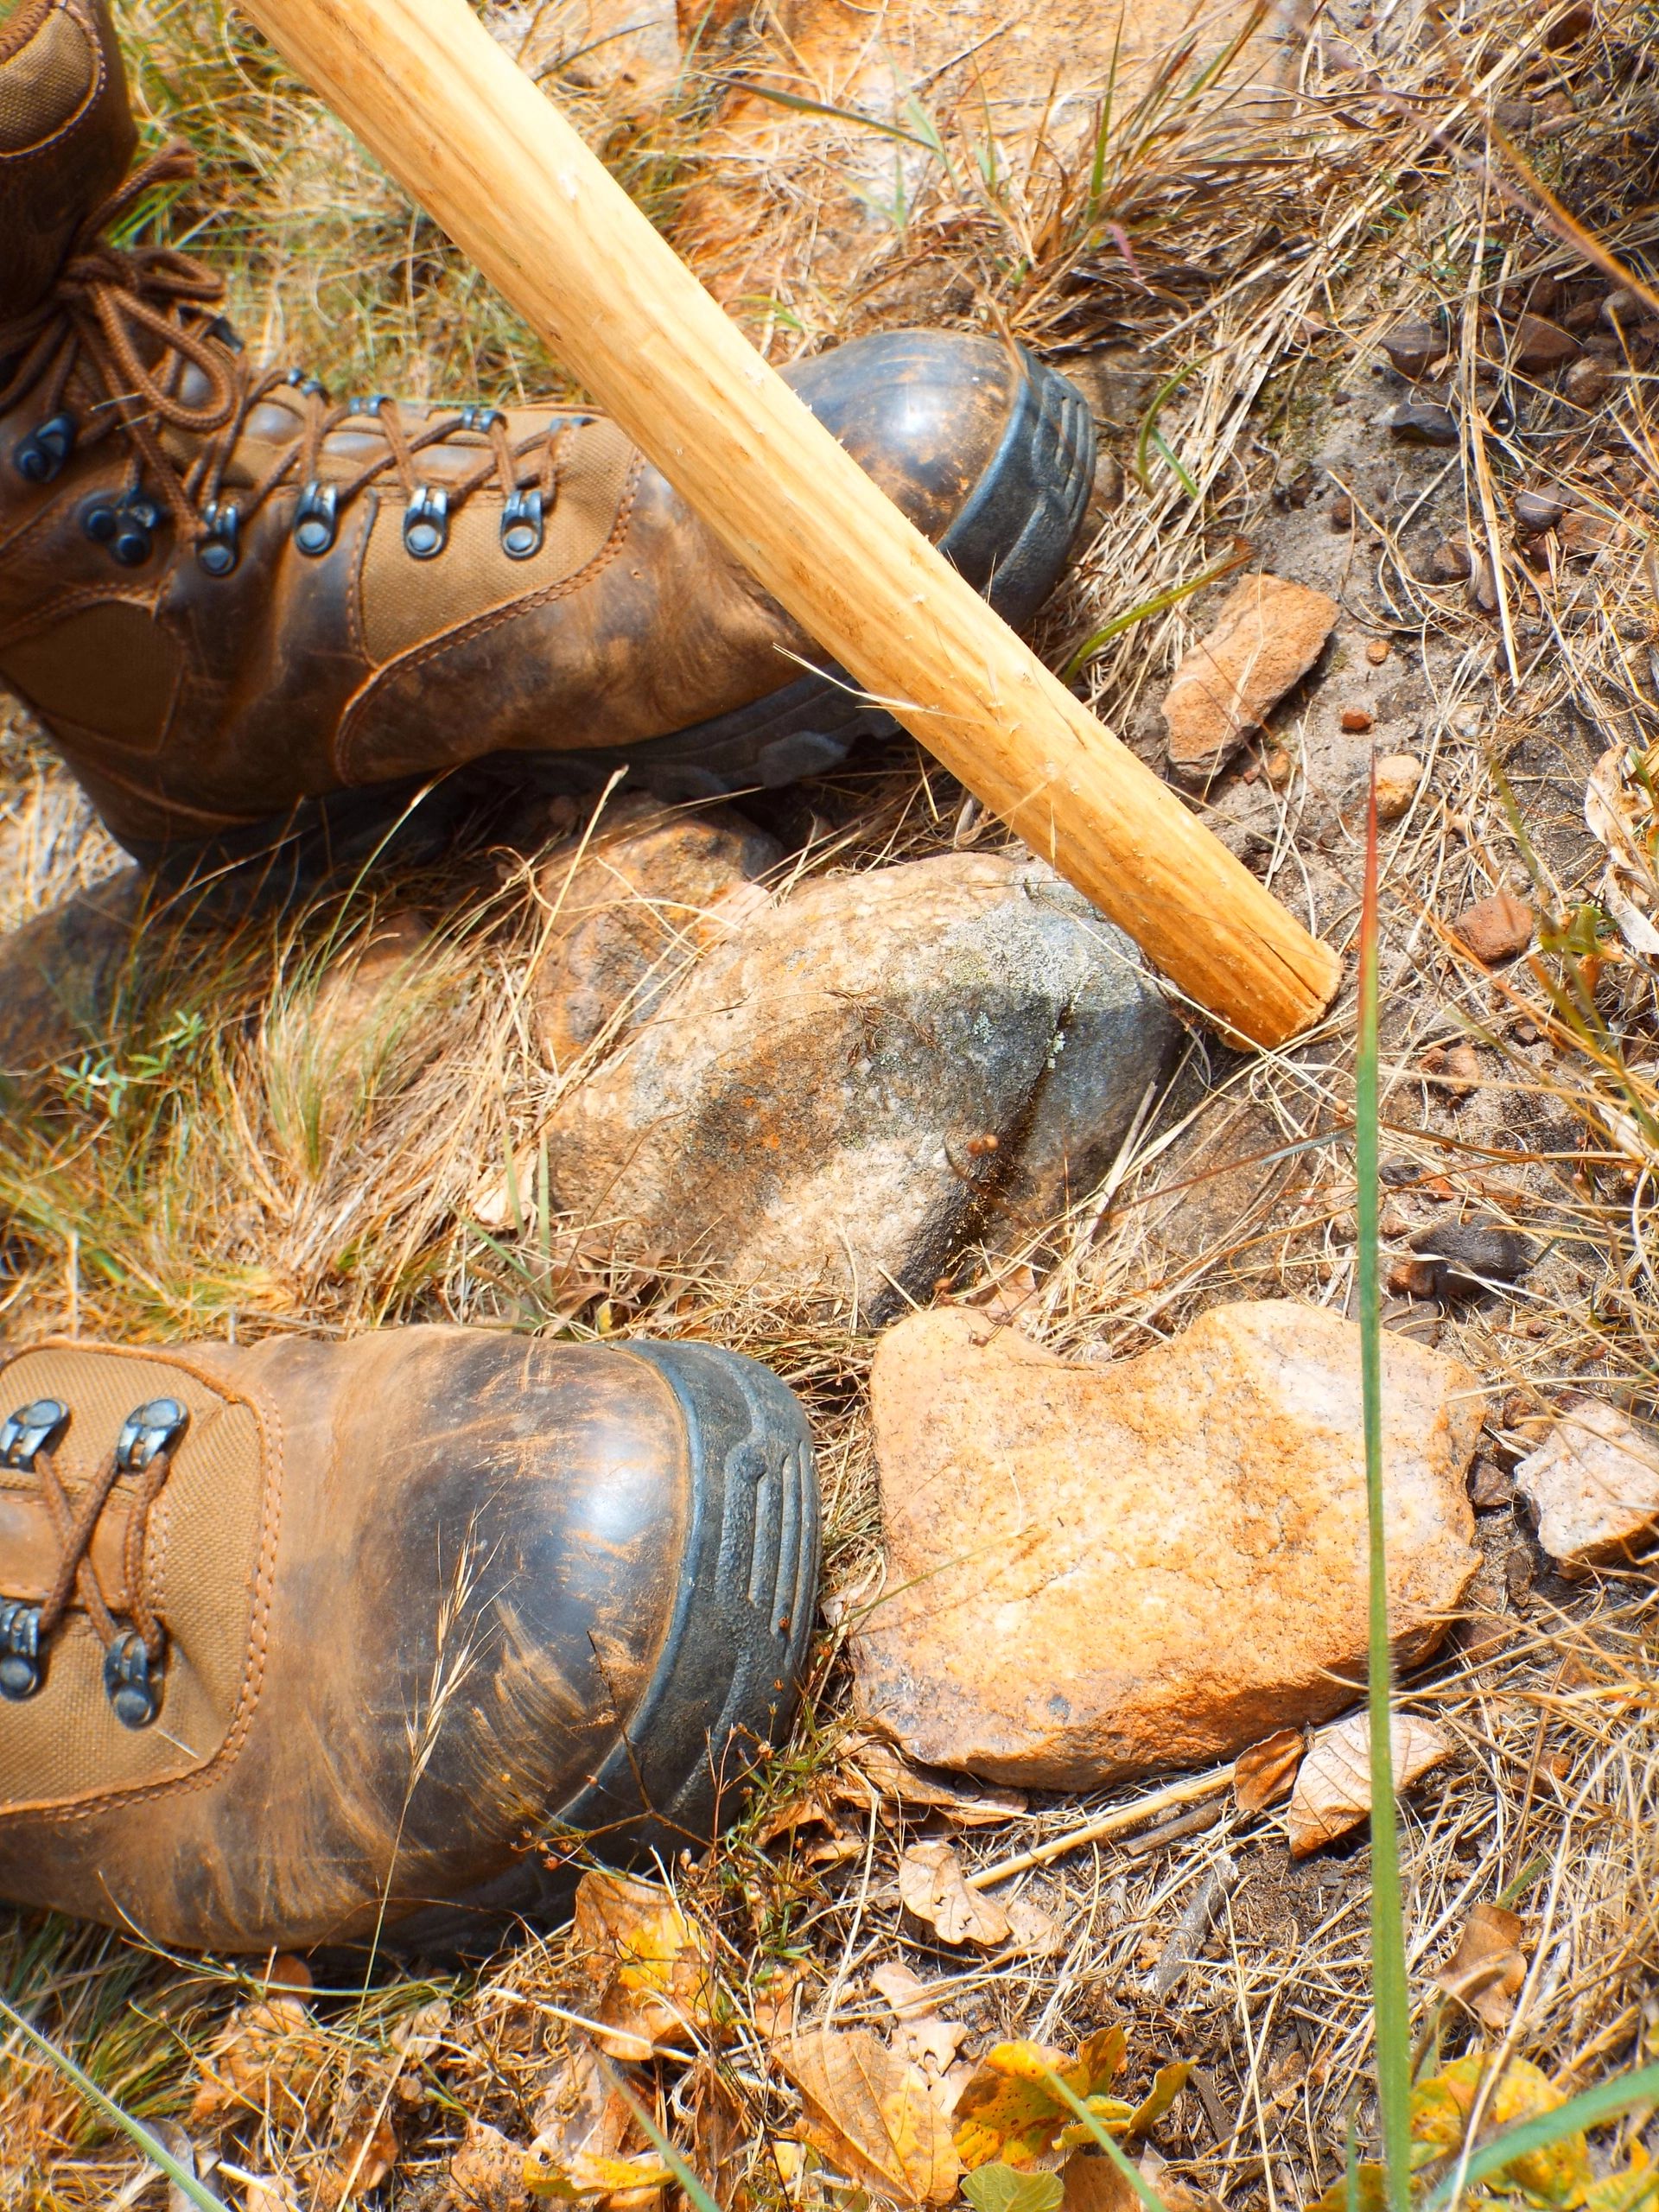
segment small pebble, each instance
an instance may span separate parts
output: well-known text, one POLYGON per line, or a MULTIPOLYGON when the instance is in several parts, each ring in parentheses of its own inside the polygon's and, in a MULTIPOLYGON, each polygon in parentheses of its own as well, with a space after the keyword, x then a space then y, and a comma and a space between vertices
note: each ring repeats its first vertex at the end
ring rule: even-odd
POLYGON ((1471 905, 1463 912, 1454 925, 1458 936, 1471 953, 1487 966, 1504 962, 1523 952, 1532 942, 1535 925, 1534 912, 1525 901, 1507 892, 1498 892, 1471 905))
POLYGON ((1471 573, 1473 563, 1471 556, 1465 543, 1454 540, 1446 540, 1434 548, 1428 559, 1428 580, 1439 582, 1452 582, 1467 579, 1471 573))
POLYGON ((1497 613, 1499 603, 1496 577, 1491 560, 1484 553, 1474 560, 1469 594, 1472 603, 1479 612, 1489 614, 1497 613))
POLYGON ((1623 326, 1635 323, 1639 318, 1643 304, 1636 293, 1625 288, 1618 288, 1609 293, 1601 304, 1600 319, 1616 332, 1623 326))
POLYGON ((1376 762, 1376 810, 1379 821, 1386 823, 1399 819, 1408 810, 1421 781, 1422 768, 1420 760, 1408 753, 1384 755, 1376 762))
POLYGON ((1413 321, 1398 324, 1381 342, 1395 369, 1408 380, 1417 381, 1426 373, 1431 363, 1441 357, 1446 350, 1445 336, 1441 331, 1427 322, 1413 321))
POLYGON ((1547 372, 1579 358, 1581 349, 1577 340, 1560 326, 1544 317, 1526 313, 1518 319, 1511 343, 1510 356, 1513 365, 1526 372, 1547 372))
POLYGON ((1523 531, 1540 534, 1552 528, 1566 512, 1566 500, 1551 493, 1530 489, 1517 494, 1514 502, 1516 521, 1523 531))
POLYGON ((1364 709, 1351 707, 1342 709, 1340 716, 1340 726, 1343 731, 1351 734, 1360 734, 1370 730, 1372 726, 1373 716, 1364 709))
POLYGON ((1513 1283, 1529 1268, 1535 1257, 1531 1246, 1522 1234, 1489 1216, 1478 1216, 1465 1223, 1449 1220, 1431 1225, 1411 1238, 1412 1249, 1438 1269, 1435 1294, 1446 1300, 1477 1298, 1491 1282, 1513 1283))
POLYGON ((1276 747, 1268 753, 1263 764, 1263 770, 1269 785, 1276 790, 1283 788, 1290 780, 1294 765, 1289 752, 1276 747))
POLYGON ((1344 494, 1338 497, 1332 503, 1327 512, 1328 525, 1334 531, 1340 532, 1352 528, 1355 517, 1355 509, 1351 498, 1344 494))
POLYGON ((1390 640, 1377 637, 1369 641, 1365 649, 1365 658, 1372 666, 1380 666, 1389 659, 1391 649, 1390 640))
POLYGON ((1456 420, 1446 408, 1430 403, 1405 403, 1390 411, 1387 428, 1402 442, 1437 448, 1456 447, 1460 435, 1456 420))
POLYGON ((1611 373, 1601 361, 1586 358, 1573 364, 1567 372, 1561 388, 1564 395, 1573 405, 1586 409, 1599 405, 1605 397, 1611 386, 1611 373))
POLYGON ((1469 1480, 1469 1495, 1471 1504, 1478 1510, 1492 1510, 1513 1505, 1516 1497, 1516 1486, 1511 1478, 1491 1459, 1478 1458, 1471 1467, 1469 1480))
POLYGON ((1458 1101, 1467 1097, 1480 1087, 1479 1063, 1473 1045, 1465 1042, 1450 1046, 1438 1046, 1431 1047, 1423 1056, 1422 1069, 1430 1082, 1458 1101))

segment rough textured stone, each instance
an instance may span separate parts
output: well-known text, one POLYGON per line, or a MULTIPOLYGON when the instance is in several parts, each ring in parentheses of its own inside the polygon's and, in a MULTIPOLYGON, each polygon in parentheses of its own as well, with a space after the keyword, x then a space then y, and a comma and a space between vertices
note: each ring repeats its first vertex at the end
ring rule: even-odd
POLYGON ((1020 1237, 1094 1186, 1110 1162, 1147 1089, 1166 1069, 1177 1026, 1128 942, 1043 864, 1011 854, 957 855, 868 873, 810 880, 728 936, 628 1032, 613 1054, 564 1096, 546 1132, 558 1203, 618 1251, 709 1268, 729 1283, 849 1298, 866 1320, 925 1296, 969 1239, 1020 1237))
POLYGON ((1577 359, 1582 351, 1575 337, 1551 321, 1532 314, 1523 314, 1517 322, 1512 340, 1510 355, 1513 365, 1524 372, 1544 372, 1577 359))
POLYGON ((1403 403, 1391 411, 1388 426, 1394 435, 1402 442, 1440 448, 1456 446, 1461 438, 1456 418, 1443 406, 1429 402, 1403 403))
MULTIPOLYGON (((1210 1309, 1173 1342, 1116 1366, 1074 1365, 961 1307, 909 1317, 884 1337, 874 1365, 872 1394, 887 1548, 886 1590, 854 1643, 861 1702, 912 1757, 1025 1784, 1079 1788, 1230 1756, 1277 1729, 1327 1717, 1350 1704, 1366 1669, 1366 1528, 1357 1327, 1321 1309, 1266 1301, 1210 1309)), ((1385 1476, 1396 1656, 1412 1662, 1433 1649, 1478 1564, 1465 1478, 1483 1418, 1477 1380, 1465 1367, 1392 1334, 1382 1344, 1385 1476)))
POLYGON ((549 856, 539 869, 538 889, 551 919, 532 987, 543 1047, 556 1067, 565 1070, 618 1018, 632 1024, 646 1016, 696 955, 724 935, 765 897, 750 887, 783 858, 777 842, 729 809, 669 809, 639 795, 613 802, 598 834, 583 844, 576 838, 549 856))
POLYGON ((0 1080, 40 1069, 81 1052, 106 1033, 131 967, 143 900, 142 880, 136 868, 124 870, 0 937, 0 1080))
POLYGON ((1431 1295, 1455 1302, 1483 1296, 1492 1282, 1512 1283, 1529 1268, 1535 1254, 1525 1236, 1489 1215, 1478 1215, 1466 1221, 1448 1218, 1427 1225, 1410 1238, 1411 1248, 1430 1270, 1427 1288, 1414 1288, 1414 1295, 1431 1295))
POLYGON ((1502 891, 1473 903, 1460 914, 1454 926, 1458 936, 1478 959, 1490 965, 1515 957, 1530 945, 1535 924, 1533 911, 1523 899, 1502 891))
POLYGON ((1408 811, 1415 796, 1422 776, 1422 764, 1415 755, 1402 753, 1382 756, 1376 763, 1376 810, 1379 821, 1386 823, 1397 820, 1408 811))
POLYGON ((1541 1446, 1519 1463, 1514 1473, 1516 1486, 1537 1513, 1539 1541, 1546 1552, 1567 1566, 1584 1567, 1626 1558, 1659 1529, 1659 1440, 1615 1407, 1584 1400, 1562 1413, 1541 1446))
POLYGON ((1225 764, 1246 735, 1313 665, 1336 621, 1338 605, 1327 594, 1273 575, 1258 575, 1246 578, 1223 601, 1209 634, 1185 656, 1163 703, 1171 770, 1184 779, 1201 780, 1225 764))

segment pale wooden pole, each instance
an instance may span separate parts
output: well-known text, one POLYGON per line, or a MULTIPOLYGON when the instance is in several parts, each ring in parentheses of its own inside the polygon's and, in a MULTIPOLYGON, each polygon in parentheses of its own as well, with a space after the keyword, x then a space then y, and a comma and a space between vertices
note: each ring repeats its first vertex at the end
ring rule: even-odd
POLYGON ((1267 1047, 1286 1041, 1323 1013, 1339 982, 1339 963, 1040 663, 888 500, 748 343, 561 116, 460 0, 241 0, 285 56, 470 257, 766 589, 993 811, 1141 944, 1173 983, 1236 1036, 1267 1047))

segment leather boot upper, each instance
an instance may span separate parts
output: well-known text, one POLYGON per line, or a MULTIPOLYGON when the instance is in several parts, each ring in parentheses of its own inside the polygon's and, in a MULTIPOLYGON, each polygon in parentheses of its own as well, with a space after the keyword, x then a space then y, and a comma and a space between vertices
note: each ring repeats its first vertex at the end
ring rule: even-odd
MULTIPOLYGON (((156 154, 99 204, 86 207, 87 161, 76 171, 82 217, 46 294, 0 315, 0 677, 37 713, 116 836, 143 857, 273 823, 332 794, 436 777, 489 755, 616 753, 720 720, 785 688, 823 658, 611 422, 583 411, 417 405, 376 396, 333 397, 304 374, 251 364, 222 315, 223 286, 200 262, 161 248, 116 251, 106 240, 150 188, 189 173, 187 149, 156 154)), ((919 528, 937 540, 979 515, 952 557, 1018 620, 1052 582, 1088 487, 1093 447, 1071 430, 1020 443, 1037 367, 1011 346, 950 333, 897 333, 857 341, 789 372, 795 387, 919 528), (1042 509, 1041 558, 1013 560, 1042 509)), ((97 59, 99 111, 121 94, 103 0, 46 0, 31 39, 0 64, 0 126, 24 60, 48 38, 97 59)), ((19 223, 48 188, 26 161, 10 189, 19 223)))
POLYGON ((0 29, 0 329, 35 308, 48 290, 80 226, 116 188, 129 165, 137 140, 108 10, 99 0, 28 0, 0 29))
POLYGON ((694 1353, 714 1375, 702 1407, 668 1351, 560 1345, 480 1331, 410 1327, 336 1344, 284 1340, 162 1352, 60 1344, 21 1352, 0 1367, 0 1897, 126 1924, 165 1942, 238 1948, 346 1938, 500 1881, 562 1818, 600 1828, 599 1848, 627 1853, 630 1821, 594 1791, 609 1763, 636 1771, 678 1734, 682 1772, 656 1774, 651 1794, 666 1802, 744 1728, 727 1787, 793 1690, 785 1680, 810 1631, 817 1524, 797 1515, 792 1541, 762 1540, 761 1494, 805 1449, 805 1427, 781 1385, 732 1354, 694 1353), (735 1374, 764 1416, 734 1453, 709 1454, 735 1374), (760 1660, 760 1694, 732 1690, 732 1656, 747 1643, 760 1660), (716 1635, 688 1640, 685 1624, 719 1614, 716 1635))

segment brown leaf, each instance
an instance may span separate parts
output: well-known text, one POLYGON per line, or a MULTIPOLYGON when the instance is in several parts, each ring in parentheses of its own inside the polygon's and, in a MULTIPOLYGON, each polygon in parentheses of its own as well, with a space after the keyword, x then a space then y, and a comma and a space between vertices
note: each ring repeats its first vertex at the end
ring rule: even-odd
POLYGON ((1071 2153, 1059 2172, 1065 2193, 1059 2212, 1138 2212, 1139 2201, 1130 2182, 1113 2162, 1100 2153, 1079 2151, 1071 2153))
POLYGON ((915 1917, 934 1928, 941 1941, 952 1946, 970 1942, 987 1948, 998 1948, 1008 1939, 1012 1929, 1008 1916, 996 1902, 968 1888, 956 1850, 942 1840, 914 1845, 903 1854, 899 1871, 899 1891, 903 1904, 915 1917))
MULTIPOLYGON (((1300 1859, 1348 1832, 1369 1816, 1371 1806, 1369 1761, 1370 1737, 1368 1713, 1362 1711, 1319 1734, 1302 1764, 1288 1807, 1287 1827, 1292 1855, 1300 1859)), ((1399 1793, 1452 1754, 1452 1741, 1433 1724, 1411 1714, 1393 1715, 1391 1738, 1395 1788, 1399 1793)))
POLYGON ((1489 2029, 1501 2032, 1509 2024, 1513 2012, 1513 1999, 1526 1979, 1526 1960, 1520 1943, 1523 1924, 1520 1916, 1497 1904, 1483 1903, 1473 1906, 1454 1957, 1435 1978, 1439 1987, 1472 2012, 1489 2029))
POLYGON ((279 1990, 276 1994, 251 2000, 234 2010, 207 2058, 188 2118, 196 2126, 240 2104, 260 2113, 270 2108, 279 2117, 295 2118, 327 2061, 327 2043, 302 1998, 279 1990))
MULTIPOLYGON (((925 1982, 900 1962, 892 1961, 877 1967, 870 1976, 872 1986, 892 2008, 898 2024, 894 2048, 919 2065, 938 2094, 940 2085, 952 2076, 960 2045, 969 2031, 964 2024, 945 2018, 935 2010, 935 1986, 925 1982)), ((961 2072, 963 2083, 974 2069, 967 2068, 961 2072)), ((954 2110, 954 2094, 944 2109, 954 2110)))
POLYGON ((524 2177, 525 2152, 499 2131, 475 2119, 468 2119, 463 2139, 451 2158, 448 2178, 453 2212, 530 2212, 531 2196, 524 2177))
POLYGON ((1010 1945, 1019 1955, 1037 1958, 1055 1957, 1067 1948, 1067 1938, 1058 1923, 1031 1898, 1021 1897, 1009 1900, 1005 1909, 1010 1925, 1010 1945))
POLYGON ((868 2031, 820 2031, 790 2045, 785 2067, 804 2097, 803 2135, 851 2180, 878 2190, 900 2205, 946 2204, 954 2197, 960 2170, 947 2117, 935 2100, 919 2068, 892 2052, 868 2031))
POLYGON ((652 2204, 671 2177, 646 2141, 634 2111, 586 2037, 575 2036, 544 2079, 532 2120, 536 2133, 521 2171, 532 2196, 600 2197, 615 2212, 632 2212, 652 2204))
POLYGON ((1235 1764, 1233 1787, 1235 1801, 1240 1813, 1254 1815, 1262 1810, 1289 1789, 1305 1751, 1306 1742, 1300 1729, 1282 1728, 1240 1754, 1235 1764))
POLYGON ((598 1993, 594 2016, 607 2031, 599 2040, 608 2056, 627 2062, 644 2062, 662 2048, 683 2045, 689 2028, 713 2025, 713 1987, 710 1974, 711 1946, 708 1936, 688 1918, 667 1888, 595 1869, 584 1875, 578 1885, 574 1908, 573 1945, 598 1993))
POLYGON ((347 2130, 316 2186, 316 2203, 327 2212, 378 2187, 391 2173, 401 2154, 401 2145, 388 2111, 371 2107, 360 2121, 347 2130))
POLYGON ((843 1774, 839 1778, 842 1794, 868 1805, 871 1794, 907 1812, 939 1811, 957 1827, 990 1825, 1026 1812, 1027 1801, 1023 1792, 985 1783, 966 1781, 936 1769, 919 1766, 906 1761, 892 1745, 874 1736, 855 1735, 845 1746, 843 1774))

